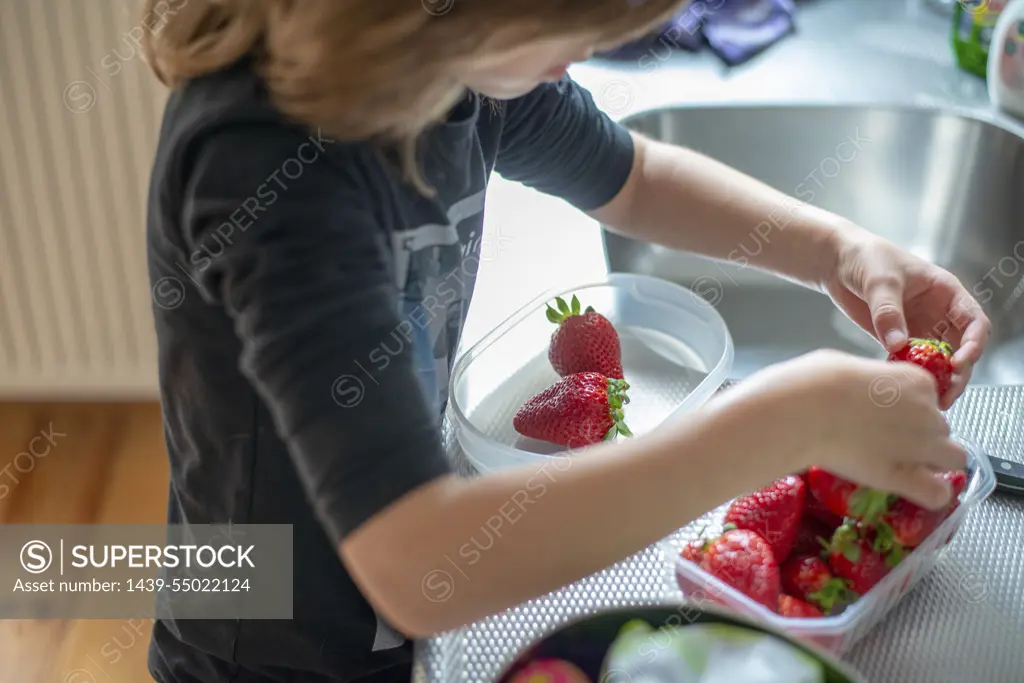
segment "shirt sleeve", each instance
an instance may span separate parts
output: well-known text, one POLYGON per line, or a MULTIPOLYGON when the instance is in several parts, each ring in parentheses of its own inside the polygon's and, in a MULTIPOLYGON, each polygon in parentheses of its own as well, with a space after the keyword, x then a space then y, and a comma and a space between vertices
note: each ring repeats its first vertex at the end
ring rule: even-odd
POLYGON ((223 243, 223 250, 197 278, 203 297, 227 310, 243 348, 240 367, 269 409, 319 517, 336 542, 404 494, 450 470, 441 441, 438 416, 427 400, 416 374, 411 349, 404 348, 391 358, 386 370, 366 375, 367 358, 399 328, 397 297, 383 232, 375 221, 369 195, 356 173, 318 149, 311 141, 285 127, 262 123, 222 130, 209 136, 197 150, 188 175, 182 221, 190 249, 223 243))
POLYGON ((634 157, 633 141, 627 130, 609 117, 596 106, 590 93, 566 76, 557 83, 543 84, 526 95, 505 102, 503 128, 495 169, 502 177, 564 199, 583 211, 599 208, 615 197, 629 177, 634 157))

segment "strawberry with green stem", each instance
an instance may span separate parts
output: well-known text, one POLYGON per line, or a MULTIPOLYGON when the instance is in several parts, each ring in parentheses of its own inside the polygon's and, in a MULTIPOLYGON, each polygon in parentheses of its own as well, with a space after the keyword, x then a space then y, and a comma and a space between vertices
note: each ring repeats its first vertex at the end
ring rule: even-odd
POLYGON ((813 496, 832 513, 841 518, 853 518, 871 523, 884 514, 896 497, 888 493, 863 487, 818 467, 811 467, 807 476, 808 485, 813 496))
POLYGON ((874 530, 873 547, 877 552, 890 553, 902 556, 906 550, 911 550, 926 540, 959 505, 958 497, 967 485, 967 474, 961 470, 954 470, 938 475, 950 485, 954 497, 949 505, 940 510, 930 510, 919 506, 903 498, 896 499, 887 511, 873 526, 874 530))
POLYGON ((623 408, 629 401, 627 392, 629 385, 625 380, 609 378, 595 372, 584 372, 567 376, 533 397, 522 406, 513 418, 513 426, 520 435, 571 448, 589 445, 614 438, 618 435, 633 436, 625 422, 623 408))
MULTIPOLYGON (((791 555, 812 555, 821 554, 823 543, 830 539, 835 529, 842 524, 842 519, 837 519, 834 525, 830 525, 811 515, 808 510, 801 520, 797 532, 791 555)), ((813 500, 813 496, 807 495, 808 503, 813 500)))
MULTIPOLYGON (((781 567, 782 589, 792 596, 798 597, 816 606, 825 614, 831 614, 836 607, 853 602, 858 596, 852 590, 850 581, 835 576, 826 562, 817 554, 793 555, 781 567)), ((827 541, 822 540, 821 544, 827 547, 827 541)))
POLYGON ((577 296, 573 295, 570 304, 560 297, 555 298, 557 310, 548 303, 546 313, 549 321, 558 325, 550 340, 548 354, 549 361, 556 372, 562 377, 581 372, 596 372, 613 379, 624 379, 621 358, 621 346, 617 330, 609 320, 589 306, 583 311, 577 296))
POLYGON ((952 364, 953 349, 949 343, 945 341, 934 339, 910 338, 906 346, 896 352, 889 354, 888 358, 889 362, 909 362, 924 368, 934 376, 937 383, 939 397, 944 396, 951 386, 951 379, 954 372, 952 364))
POLYGON ((859 595, 864 595, 888 574, 902 559, 899 553, 882 554, 874 550, 870 530, 862 524, 849 520, 836 530, 829 545, 829 565, 835 575, 849 581, 849 587, 859 595))

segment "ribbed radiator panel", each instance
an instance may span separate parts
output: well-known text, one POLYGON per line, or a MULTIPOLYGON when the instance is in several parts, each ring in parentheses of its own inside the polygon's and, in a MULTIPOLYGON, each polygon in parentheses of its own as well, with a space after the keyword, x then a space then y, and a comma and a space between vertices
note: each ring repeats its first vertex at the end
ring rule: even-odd
POLYGON ((165 91, 151 75, 136 42, 152 24, 140 16, 140 0, 3 0, 0 4, 0 259, 0 392, 4 397, 153 396, 156 391, 155 341, 152 327, 151 294, 146 275, 144 213, 146 192, 165 91))

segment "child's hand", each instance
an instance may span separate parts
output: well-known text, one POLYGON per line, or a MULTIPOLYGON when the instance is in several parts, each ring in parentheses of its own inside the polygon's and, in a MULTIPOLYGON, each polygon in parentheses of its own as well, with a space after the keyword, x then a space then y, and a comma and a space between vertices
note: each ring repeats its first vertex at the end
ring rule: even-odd
POLYGON ((954 275, 901 249, 892 243, 860 229, 854 229, 845 233, 839 248, 836 267, 825 284, 825 289, 839 307, 855 322, 878 339, 890 353, 906 346, 909 336, 944 339, 954 346, 952 386, 940 400, 940 407, 945 410, 961 395, 970 378, 972 364, 978 361, 987 345, 992 326, 980 305, 954 275))
POLYGON ((927 508, 937 509, 947 504, 951 496, 948 486, 934 475, 935 470, 963 469, 967 457, 963 448, 949 438, 951 429, 936 405, 936 381, 929 372, 911 364, 894 373, 892 364, 831 351, 817 351, 754 374, 720 397, 724 400, 749 401, 755 409, 747 411, 757 423, 747 427, 764 432, 764 438, 793 451, 801 469, 815 464, 868 487, 899 494, 927 508))

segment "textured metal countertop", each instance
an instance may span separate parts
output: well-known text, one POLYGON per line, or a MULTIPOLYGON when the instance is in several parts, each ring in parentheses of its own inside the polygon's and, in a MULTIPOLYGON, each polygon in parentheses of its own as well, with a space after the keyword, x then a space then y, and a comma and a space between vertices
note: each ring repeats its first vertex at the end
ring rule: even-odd
MULTIPOLYGON (((969 514, 956 539, 930 575, 844 658, 872 683, 1020 683, 1024 678, 1024 499, 996 493, 969 514)), ((654 546, 588 578, 461 630, 419 643, 413 680, 418 683, 489 682, 527 644, 571 619, 612 607, 664 603, 682 598, 659 547, 654 546)), ((1024 463, 1024 388, 1020 387, 982 387, 970 389, 948 414, 954 430, 974 440, 986 453, 1024 463)), ((454 461, 465 475, 474 474, 448 429, 445 436, 454 461)), ((458 590, 459 576, 451 575, 453 590, 458 590)))

